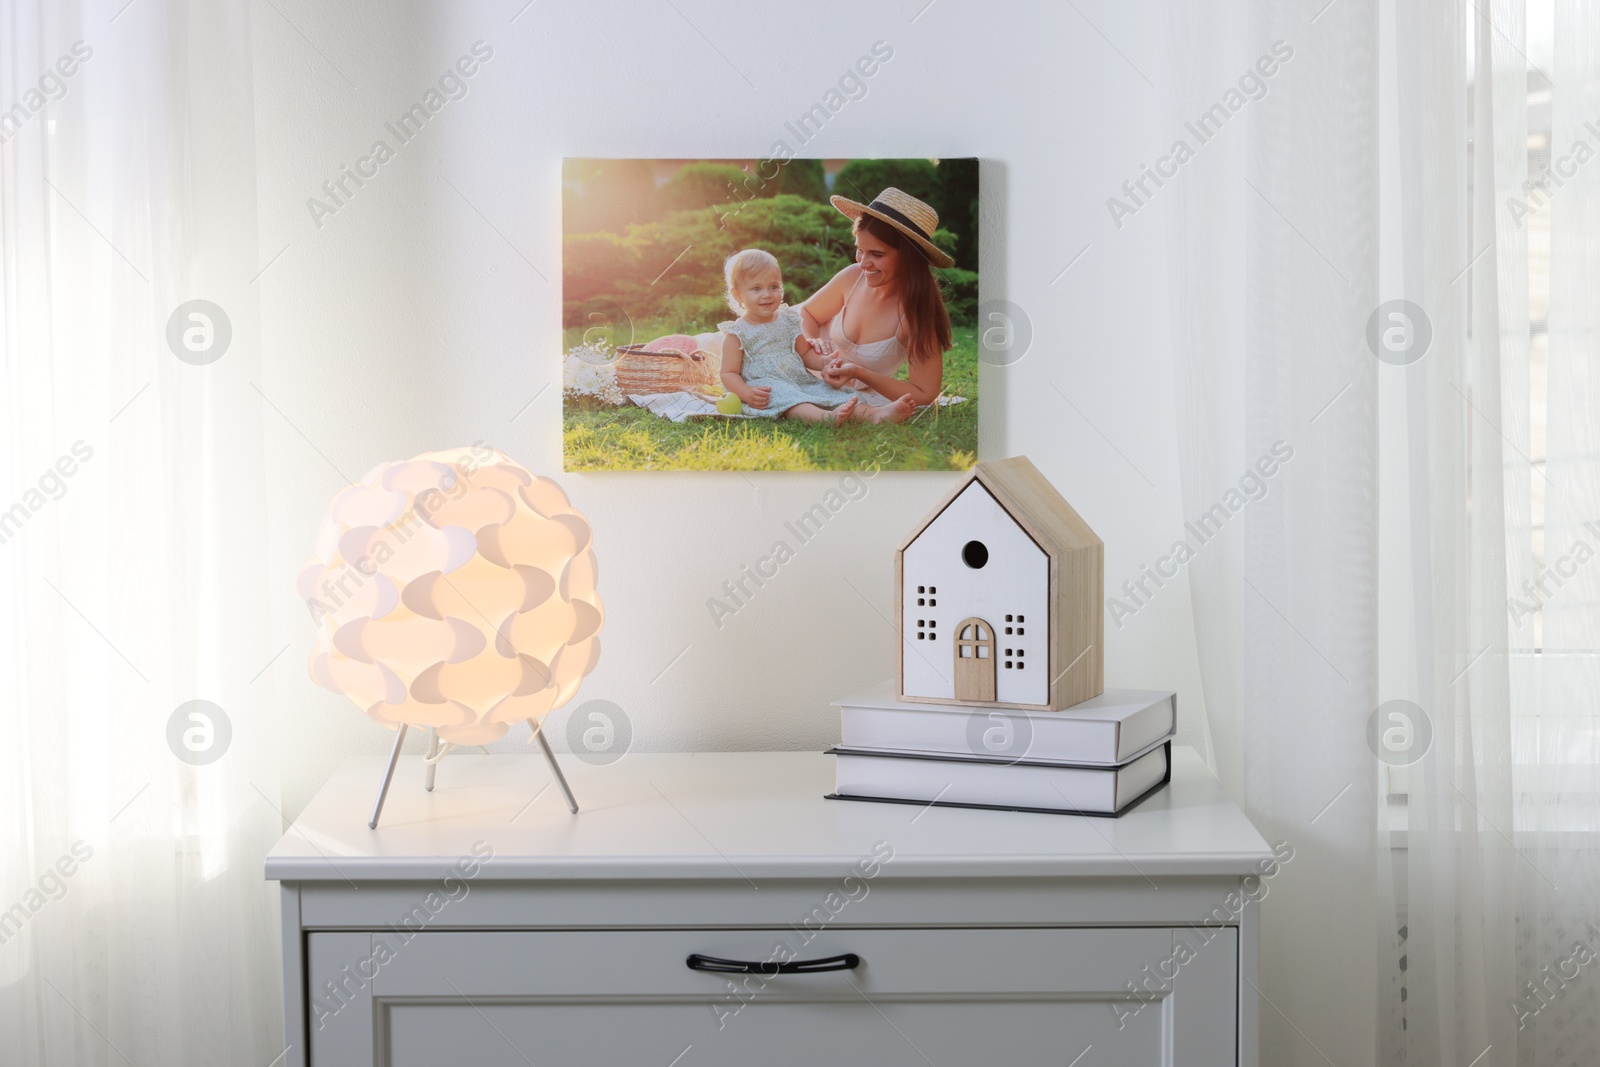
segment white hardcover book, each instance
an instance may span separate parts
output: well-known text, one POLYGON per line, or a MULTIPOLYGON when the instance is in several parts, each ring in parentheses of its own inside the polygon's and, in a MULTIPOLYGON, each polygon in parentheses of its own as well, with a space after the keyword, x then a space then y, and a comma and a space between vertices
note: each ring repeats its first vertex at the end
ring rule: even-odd
POLYGON ((865 692, 836 702, 841 714, 841 747, 849 749, 1114 767, 1136 758, 1176 731, 1176 695, 1170 691, 1112 690, 1061 711, 1034 711, 906 702, 896 699, 892 682, 887 681, 865 692))
POLYGON ((836 798, 1080 814, 1115 815, 1168 779, 1170 745, 1164 744, 1122 767, 1096 768, 856 752, 836 749, 836 798))

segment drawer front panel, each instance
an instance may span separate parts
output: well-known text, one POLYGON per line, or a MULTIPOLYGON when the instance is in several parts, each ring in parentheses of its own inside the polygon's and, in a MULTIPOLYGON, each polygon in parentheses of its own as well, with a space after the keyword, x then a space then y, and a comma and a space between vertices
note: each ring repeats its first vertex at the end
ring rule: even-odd
POLYGON ((850 981, 869 993, 949 994, 979 990, 996 993, 1087 993, 1113 989, 1136 976, 1140 967, 1171 955, 1172 935, 1170 929, 976 929, 797 931, 790 929, 726 931, 722 930, 422 933, 397 950, 392 961, 378 969, 373 985, 378 996, 601 995, 717 995, 725 989, 729 975, 690 970, 685 961, 691 953, 759 962, 819 958, 854 952, 862 958, 856 971, 777 976, 764 983, 799 996, 850 990, 850 981), (1121 971, 1108 968, 1109 961, 1127 961, 1121 971))
POLYGON ((394 932, 310 934, 312 1067, 378 1064, 408 1067, 441 1063, 571 1065, 635 1063, 692 1067, 703 1064, 1068 1064, 1092 1045, 1094 1064, 1223 1064, 1236 1062, 1237 936, 1233 929, 1221 930, 1179 966, 1173 966, 1177 941, 1200 945, 1195 931, 1164 928, 787 930, 503 931, 422 932, 403 942, 394 932), (690 953, 763 962, 857 954, 861 964, 853 970, 774 976, 706 973, 686 966, 690 953))

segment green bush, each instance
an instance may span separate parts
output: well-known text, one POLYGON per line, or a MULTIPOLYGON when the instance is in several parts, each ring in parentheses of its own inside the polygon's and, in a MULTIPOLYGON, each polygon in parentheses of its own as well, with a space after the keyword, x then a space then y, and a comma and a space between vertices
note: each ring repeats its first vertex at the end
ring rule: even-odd
POLYGON ((605 294, 613 293, 619 283, 638 273, 637 251, 615 233, 599 233, 571 235, 564 240, 563 263, 564 284, 562 296, 566 303, 583 303, 605 294))
POLYGON ((959 241, 955 234, 941 226, 934 233, 931 238, 933 244, 942 251, 954 258, 959 241))
POLYGON ((940 280, 941 288, 953 326, 971 326, 975 324, 978 302, 978 273, 956 267, 934 270, 940 280))
POLYGON ((845 164, 836 175, 833 192, 867 204, 886 187, 895 187, 908 194, 933 204, 933 195, 936 184, 936 167, 931 161, 923 159, 855 159, 845 164))
POLYGON ((731 164, 708 162, 695 162, 683 166, 662 188, 662 198, 667 210, 688 210, 776 195, 775 183, 762 181, 758 175, 731 164))
POLYGON ((780 168, 775 181, 777 194, 791 194, 807 199, 825 203, 829 200, 823 161, 819 159, 792 159, 787 161, 762 161, 758 169, 761 174, 770 173, 774 165, 780 168))
POLYGON ((975 158, 941 160, 936 170, 936 181, 928 202, 939 215, 941 229, 947 229, 961 238, 951 247, 940 246, 955 257, 957 267, 975 271, 979 269, 978 233, 979 229, 978 203, 979 165, 975 158))

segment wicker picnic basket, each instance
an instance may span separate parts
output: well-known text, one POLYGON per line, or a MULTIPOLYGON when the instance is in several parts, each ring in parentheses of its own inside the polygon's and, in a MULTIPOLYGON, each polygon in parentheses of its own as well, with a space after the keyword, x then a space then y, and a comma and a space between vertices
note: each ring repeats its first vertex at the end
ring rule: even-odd
POLYGON ((720 357, 703 349, 687 352, 672 348, 650 349, 640 344, 618 347, 615 365, 618 385, 625 395, 643 395, 684 391, 699 395, 710 396, 722 392, 720 385, 720 357))

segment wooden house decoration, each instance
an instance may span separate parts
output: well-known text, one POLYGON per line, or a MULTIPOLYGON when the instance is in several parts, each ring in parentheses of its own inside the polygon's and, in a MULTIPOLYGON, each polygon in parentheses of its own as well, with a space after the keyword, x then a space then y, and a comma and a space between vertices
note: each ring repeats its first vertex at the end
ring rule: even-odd
POLYGON ((1026 457, 979 463, 902 541, 896 551, 896 626, 902 636, 899 646, 898 694, 907 701, 1052 711, 1069 707, 1103 693, 1103 542, 1026 457))

